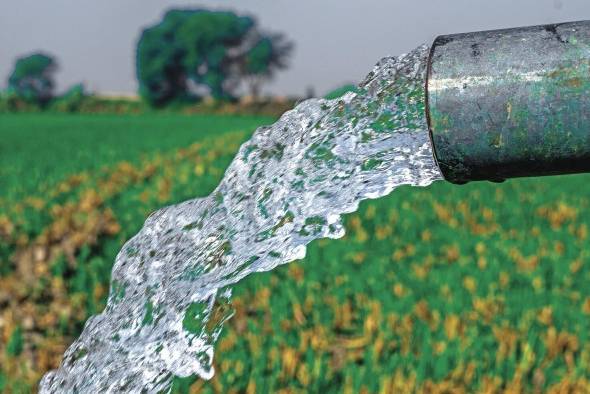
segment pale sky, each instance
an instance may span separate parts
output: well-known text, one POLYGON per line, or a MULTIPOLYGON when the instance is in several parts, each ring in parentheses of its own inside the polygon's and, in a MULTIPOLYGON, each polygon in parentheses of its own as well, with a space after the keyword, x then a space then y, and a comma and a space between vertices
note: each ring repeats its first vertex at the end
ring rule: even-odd
POLYGON ((232 10, 257 16, 262 28, 283 32, 297 44, 289 68, 264 88, 265 92, 302 95, 308 86, 313 86, 319 95, 346 82, 357 82, 384 56, 404 53, 424 42, 430 42, 436 35, 517 26, 590 19, 590 0, 308 0, 205 0, 201 1, 163 0, 0 0, 0 87, 4 87, 15 57, 40 50, 54 54, 59 62, 58 84, 60 91, 74 83, 83 82, 94 92, 134 92, 136 88, 134 57, 135 46, 141 29, 158 21, 166 9, 173 7, 206 7, 232 10))

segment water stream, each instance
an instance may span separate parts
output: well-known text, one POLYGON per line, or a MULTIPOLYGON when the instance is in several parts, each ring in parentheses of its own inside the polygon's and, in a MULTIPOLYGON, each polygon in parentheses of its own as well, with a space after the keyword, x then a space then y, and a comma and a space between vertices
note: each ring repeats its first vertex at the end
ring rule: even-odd
POLYGON ((400 185, 426 186, 442 177, 433 159, 424 113, 424 81, 428 47, 422 46, 406 55, 382 59, 356 90, 336 100, 308 100, 286 113, 272 126, 259 128, 248 142, 243 144, 219 185, 210 196, 161 209, 150 216, 139 233, 126 243, 118 255, 113 269, 108 303, 104 312, 88 320, 81 335, 68 349, 58 370, 46 374, 40 385, 40 392, 157 392, 169 390, 173 377, 195 375, 208 380, 214 373, 212 365, 215 341, 220 334, 223 322, 231 316, 231 285, 252 273, 270 270, 281 264, 304 258, 307 244, 318 238, 340 238, 345 234, 340 215, 355 211, 360 201, 384 196, 400 185))

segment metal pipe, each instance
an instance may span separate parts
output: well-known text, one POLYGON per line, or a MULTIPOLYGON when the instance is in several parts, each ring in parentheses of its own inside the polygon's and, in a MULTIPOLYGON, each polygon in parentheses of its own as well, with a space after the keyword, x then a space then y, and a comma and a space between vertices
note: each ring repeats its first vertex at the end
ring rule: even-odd
POLYGON ((501 181, 507 178, 585 172, 590 172, 590 21, 568 23, 442 36, 435 39, 430 54, 426 84, 426 113, 436 159, 446 180, 459 184, 475 180, 501 181))

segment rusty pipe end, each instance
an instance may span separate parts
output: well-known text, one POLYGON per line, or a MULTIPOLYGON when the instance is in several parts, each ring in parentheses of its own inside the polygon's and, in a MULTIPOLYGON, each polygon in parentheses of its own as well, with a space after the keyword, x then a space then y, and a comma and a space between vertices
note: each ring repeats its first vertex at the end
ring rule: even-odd
POLYGON ((429 54, 425 91, 425 111, 435 158, 446 180, 459 184, 477 180, 499 181, 514 177, 590 172, 590 46, 590 21, 577 22, 441 36, 434 40, 429 54))

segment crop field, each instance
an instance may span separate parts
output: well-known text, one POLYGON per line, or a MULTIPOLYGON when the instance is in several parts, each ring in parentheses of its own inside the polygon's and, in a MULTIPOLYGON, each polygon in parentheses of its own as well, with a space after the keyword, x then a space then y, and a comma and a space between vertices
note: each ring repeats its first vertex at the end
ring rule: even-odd
MULTIPOLYGON (((234 317, 226 324, 215 355, 216 375, 211 381, 176 378, 174 392, 220 392, 481 393, 522 392, 590 393, 590 252, 587 248, 590 222, 590 175, 576 175, 457 186, 440 182, 426 188, 401 187, 386 198, 363 203, 359 211, 346 217, 347 236, 339 240, 322 240, 312 244, 305 259, 244 280, 235 288, 234 317)), ((271 123, 269 118, 165 115, 118 116, 24 115, 0 115, 0 392, 32 392, 43 373, 57 366, 63 352, 81 330, 86 319, 104 308, 111 266, 122 243, 138 231, 147 215, 159 207, 211 192, 238 148, 257 125, 271 123)))

